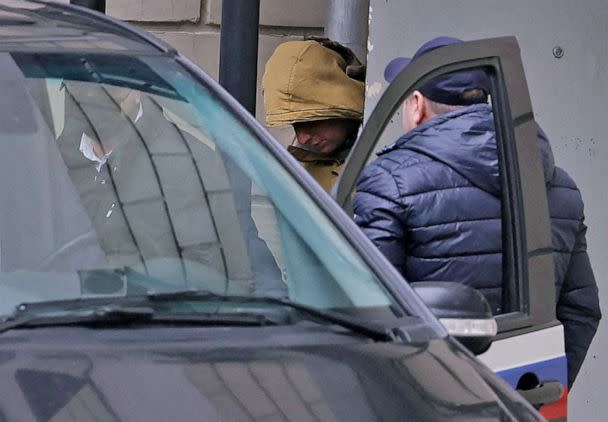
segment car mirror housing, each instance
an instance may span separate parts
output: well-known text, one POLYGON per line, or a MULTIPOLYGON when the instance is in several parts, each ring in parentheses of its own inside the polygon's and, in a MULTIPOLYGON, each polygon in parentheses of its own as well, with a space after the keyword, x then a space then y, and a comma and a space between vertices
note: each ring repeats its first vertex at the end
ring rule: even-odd
POLYGON ((497 325, 488 302, 484 296, 477 290, 463 284, 451 282, 416 282, 411 284, 415 291, 444 326, 450 335, 457 339, 474 354, 481 354, 487 350, 497 332, 497 325))

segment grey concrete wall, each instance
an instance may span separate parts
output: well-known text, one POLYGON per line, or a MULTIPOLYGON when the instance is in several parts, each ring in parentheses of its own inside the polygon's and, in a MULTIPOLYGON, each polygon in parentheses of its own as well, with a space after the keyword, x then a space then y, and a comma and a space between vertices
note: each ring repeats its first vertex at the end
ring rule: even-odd
MULTIPOLYGON (((107 14, 114 17, 133 23, 157 36, 172 45, 210 75, 217 80, 219 67, 219 49, 222 0, 107 0, 107 14)), ((258 97, 256 103, 256 116, 260 121, 264 122, 264 112, 261 91, 261 81, 264 65, 276 47, 281 43, 291 39, 300 39, 306 35, 322 35, 328 0, 260 0, 260 30, 258 64, 258 97)), ((270 130, 282 143, 287 144, 293 139, 293 131, 289 128, 270 130)))
MULTIPOLYGON (((604 243, 608 234, 608 197, 605 193, 606 164, 608 160, 608 140, 605 120, 608 107, 608 3, 604 0, 588 0, 584 2, 574 2, 567 0, 539 0, 532 2, 525 0, 461 0, 457 2, 404 0, 400 1, 371 0, 371 9, 366 110, 367 115, 386 86, 382 74, 385 64, 392 58, 399 55, 411 56, 423 42, 440 35, 454 36, 467 40, 514 34, 518 39, 529 85, 536 118, 550 137, 558 165, 564 167, 573 177, 580 187, 586 207, 589 252, 600 290, 600 299, 604 314, 608 316, 608 254, 604 243), (555 46, 562 47, 564 54, 559 60, 552 54, 555 46)), ((608 322, 603 320, 570 396, 570 421, 604 421, 608 410, 608 402, 604 399, 606 380, 608 376, 608 322)), ((395 133, 399 132, 396 123, 391 130, 395 133)))

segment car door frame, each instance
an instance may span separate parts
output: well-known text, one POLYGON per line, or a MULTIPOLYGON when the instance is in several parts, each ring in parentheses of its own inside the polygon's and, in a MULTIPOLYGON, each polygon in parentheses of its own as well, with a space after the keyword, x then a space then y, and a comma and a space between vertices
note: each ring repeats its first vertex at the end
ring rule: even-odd
POLYGON ((553 252, 547 196, 542 161, 538 145, 537 130, 518 43, 515 37, 501 37, 450 45, 429 52, 412 62, 398 74, 377 103, 347 159, 343 171, 331 193, 340 206, 352 216, 352 201, 355 184, 390 119, 406 98, 417 87, 440 75, 456 71, 483 67, 491 80, 491 100, 495 123, 502 194, 501 200, 503 249, 503 292, 506 313, 496 316, 498 334, 494 339, 496 346, 479 357, 506 381, 524 395, 550 419, 566 417, 567 396, 566 365, 563 344, 563 328, 556 318, 553 252), (515 347, 519 353, 508 352, 515 347))
POLYGON ((332 191, 332 196, 345 211, 352 215, 352 194, 356 181, 389 121, 408 95, 417 87, 440 75, 460 70, 483 67, 491 80, 493 107, 499 156, 502 187, 503 239, 503 268, 507 289, 507 312, 497 316, 498 338, 505 338, 559 324, 555 317, 554 269, 549 215, 542 164, 536 138, 536 126, 519 48, 516 37, 502 37, 448 45, 419 57, 399 73, 381 97, 362 130, 349 155, 341 175, 332 191))

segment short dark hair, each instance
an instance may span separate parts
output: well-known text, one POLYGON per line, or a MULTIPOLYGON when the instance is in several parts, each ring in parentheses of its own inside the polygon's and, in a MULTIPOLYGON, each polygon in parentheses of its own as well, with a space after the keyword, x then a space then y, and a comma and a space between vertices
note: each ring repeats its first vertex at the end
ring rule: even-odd
MULTIPOLYGON (((469 105, 473 104, 488 103, 488 94, 482 89, 474 89, 468 90, 462 93, 461 96, 463 103, 469 105)), ((428 102, 432 112, 438 115, 441 114, 453 111, 466 106, 467 105, 452 105, 436 102, 425 97, 428 102)))

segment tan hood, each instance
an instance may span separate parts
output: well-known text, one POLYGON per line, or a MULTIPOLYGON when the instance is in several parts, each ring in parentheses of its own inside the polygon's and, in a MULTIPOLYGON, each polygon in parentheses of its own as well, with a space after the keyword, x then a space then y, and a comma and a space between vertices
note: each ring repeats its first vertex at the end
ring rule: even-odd
POLYGON ((292 41, 281 44, 267 62, 262 82, 267 126, 274 127, 298 122, 334 118, 344 118, 362 120, 364 96, 364 83, 347 76, 345 71, 346 63, 343 57, 335 51, 325 47, 315 41, 308 40, 304 41, 292 41))

